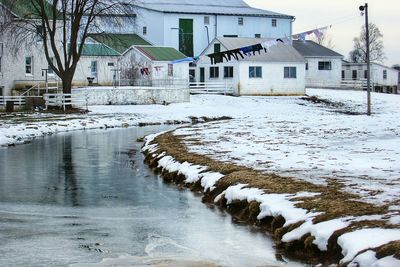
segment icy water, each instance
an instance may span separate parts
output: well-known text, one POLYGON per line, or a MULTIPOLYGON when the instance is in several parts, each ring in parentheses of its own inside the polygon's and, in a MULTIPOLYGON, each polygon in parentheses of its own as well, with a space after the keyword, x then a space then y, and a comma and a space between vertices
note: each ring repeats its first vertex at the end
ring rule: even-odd
POLYGON ((175 186, 166 184, 143 164, 143 156, 140 152, 141 144, 136 142, 137 137, 163 130, 162 126, 142 128, 90 131, 61 134, 36 140, 30 144, 0 149, 0 266, 142 266, 147 264, 165 266, 190 266, 208 263, 226 266, 274 266, 284 264, 276 260, 272 241, 263 234, 246 227, 233 224, 230 216, 216 209, 207 208, 198 196, 187 190, 178 190, 175 186), (132 149, 137 152, 128 153, 132 149))

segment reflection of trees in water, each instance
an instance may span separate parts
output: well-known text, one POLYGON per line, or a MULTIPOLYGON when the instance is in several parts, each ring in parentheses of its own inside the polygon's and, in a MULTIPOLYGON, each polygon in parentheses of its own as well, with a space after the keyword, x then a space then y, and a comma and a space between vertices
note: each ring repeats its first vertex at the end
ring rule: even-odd
POLYGON ((79 188, 77 179, 74 167, 73 159, 72 142, 72 136, 68 135, 64 137, 62 143, 62 161, 60 165, 60 172, 63 171, 63 174, 60 173, 59 178, 61 183, 61 179, 64 178, 64 199, 66 203, 70 203, 73 206, 80 206, 79 199, 79 188))

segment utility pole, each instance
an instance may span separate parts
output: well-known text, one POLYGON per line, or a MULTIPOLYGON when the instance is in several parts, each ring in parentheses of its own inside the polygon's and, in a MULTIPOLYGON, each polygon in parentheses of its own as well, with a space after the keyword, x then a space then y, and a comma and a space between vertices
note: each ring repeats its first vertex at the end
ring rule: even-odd
POLYGON ((366 38, 366 45, 367 73, 367 115, 370 116, 371 114, 371 92, 370 83, 371 85, 370 78, 370 40, 369 31, 368 12, 368 5, 366 2, 365 5, 359 7, 360 12, 365 12, 365 18, 366 38))

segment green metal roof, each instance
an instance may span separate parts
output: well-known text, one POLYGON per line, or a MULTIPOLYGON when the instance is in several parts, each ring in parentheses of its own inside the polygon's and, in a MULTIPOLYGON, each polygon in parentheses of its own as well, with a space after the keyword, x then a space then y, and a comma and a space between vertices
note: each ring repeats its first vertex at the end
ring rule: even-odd
POLYGON ((81 56, 119 56, 120 54, 116 51, 110 48, 103 44, 94 43, 92 44, 84 44, 81 56))
POLYGON ((98 42, 102 43, 122 54, 132 46, 135 45, 151 45, 151 44, 136 34, 115 34, 105 33, 101 33, 99 34, 90 34, 89 36, 98 42))
POLYGON ((154 61, 171 61, 180 59, 187 58, 187 56, 175 49, 170 47, 164 47, 144 46, 135 46, 138 50, 144 54, 150 59, 154 61))
MULTIPOLYGON (((20 18, 33 19, 35 19, 40 18, 39 14, 36 9, 34 5, 32 0, 0 0, 0 3, 6 7, 13 13, 20 18)), ((46 1, 45 0, 45 6, 46 12, 51 18, 53 13, 52 5, 46 1)), ((61 16, 59 12, 57 12, 57 16, 61 16)))

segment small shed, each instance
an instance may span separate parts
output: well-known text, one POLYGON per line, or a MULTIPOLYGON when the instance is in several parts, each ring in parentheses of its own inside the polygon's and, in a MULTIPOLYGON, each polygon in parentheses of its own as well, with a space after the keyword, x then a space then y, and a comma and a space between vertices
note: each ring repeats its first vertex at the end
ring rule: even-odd
POLYGON ((306 62, 306 87, 327 88, 337 88, 341 86, 341 66, 343 57, 344 56, 334 51, 315 42, 309 40, 305 41, 299 40, 293 40, 293 47, 305 58, 306 62))
POLYGON ((184 54, 171 47, 165 47, 141 45, 137 45, 133 46, 122 55, 120 63, 121 71, 121 79, 129 81, 130 85, 161 86, 188 85, 189 75, 189 62, 173 62, 187 58, 184 54))
POLYGON ((94 84, 103 85, 112 85, 114 80, 116 79, 116 70, 117 66, 120 55, 118 52, 102 43, 85 43, 82 52, 80 60, 78 63, 73 81, 73 86, 83 86, 88 84, 89 80, 94 84))
POLYGON ((210 58, 206 55, 231 50, 254 45, 273 40, 264 38, 242 38, 216 37, 203 52, 200 58, 196 63, 196 69, 194 73, 194 80, 198 83, 214 83, 218 82, 228 84, 234 88, 234 94, 239 95, 305 95, 305 60, 291 45, 279 43, 269 48, 267 52, 263 50, 250 56, 239 57, 228 62, 224 61, 218 64, 211 64, 210 58))

